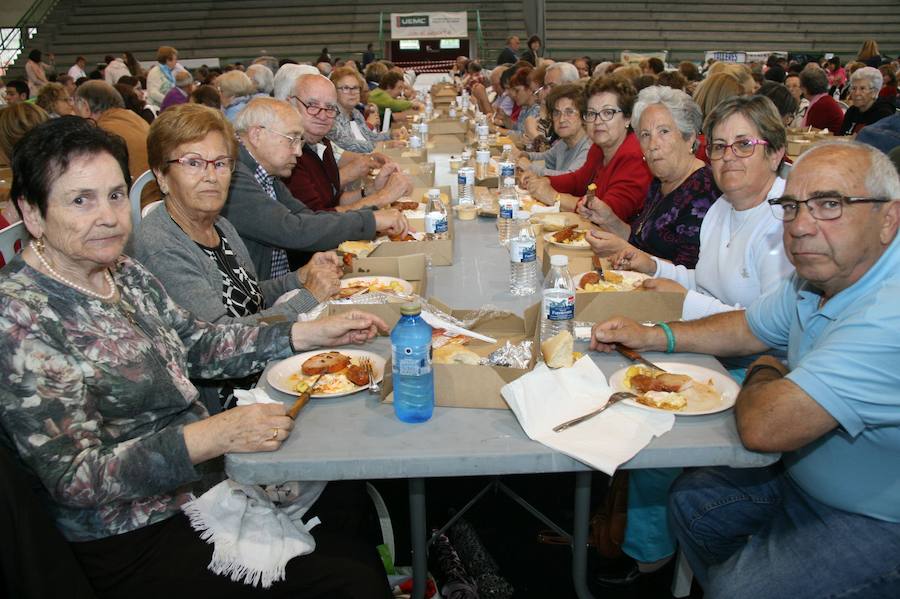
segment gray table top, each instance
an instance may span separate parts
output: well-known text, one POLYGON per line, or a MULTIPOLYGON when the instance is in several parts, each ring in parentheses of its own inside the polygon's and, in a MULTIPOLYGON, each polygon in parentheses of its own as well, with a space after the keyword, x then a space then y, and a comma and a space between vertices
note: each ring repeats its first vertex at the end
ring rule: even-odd
MULTIPOLYGON (((312 401, 301 414, 292 433, 278 452, 226 455, 226 470, 237 482, 263 484, 293 480, 325 480, 462 476, 577 471, 591 468, 528 438, 510 410, 436 408, 432 420, 414 425, 401 422, 393 415, 393 407, 364 391, 344 398, 312 401)), ((488 303, 520 313, 540 297, 515 298, 508 294, 508 258, 498 242, 493 221, 456 221, 454 266, 435 267, 430 294, 457 308, 475 308, 488 303)), ((775 461, 779 456, 745 451, 737 434, 731 409, 716 415, 677 418, 672 431, 658 438, 621 467, 628 468, 722 465, 741 467, 763 466, 775 461)), ((669 355, 648 353, 649 360, 670 359, 721 370, 721 365, 711 356, 688 354, 669 355)), ((606 375, 630 364, 621 356, 593 353, 592 357, 606 375)), ((363 348, 386 356, 390 350, 388 338, 378 338, 363 348)), ((267 386, 272 397, 290 403, 294 399, 267 386)))

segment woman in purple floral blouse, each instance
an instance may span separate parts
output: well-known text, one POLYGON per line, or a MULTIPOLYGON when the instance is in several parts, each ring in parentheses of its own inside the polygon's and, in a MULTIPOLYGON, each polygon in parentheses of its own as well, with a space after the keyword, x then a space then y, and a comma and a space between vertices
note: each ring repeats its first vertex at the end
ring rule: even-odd
POLYGON ((708 209, 720 194, 708 165, 694 156, 694 151, 702 119, 699 107, 682 91, 660 86, 652 86, 641 91, 633 110, 632 121, 648 166, 654 177, 642 210, 630 225, 621 220, 603 202, 593 202, 590 207, 579 204, 578 212, 602 228, 586 237, 594 252, 601 256, 609 256, 624 248, 628 243, 650 254, 689 268, 695 267, 699 254, 699 233, 701 223, 708 209))
MULTIPOLYGON (((277 323, 270 326, 216 325, 200 321, 171 301, 161 284, 143 266, 121 254, 131 231, 127 154, 124 142, 77 117, 60 117, 35 128, 16 145, 11 192, 32 240, 0 275, 0 439, 42 483, 40 491, 58 528, 66 538, 100 597, 154 597, 166 595, 233 597, 255 596, 261 591, 207 571, 213 549, 194 532, 180 508, 201 476, 201 464, 230 452, 276 451, 289 435, 294 423, 281 403, 244 406, 210 417, 189 378, 234 378, 261 370, 267 362, 315 346, 365 342, 386 326, 380 319, 363 313, 311 323, 277 323)), ((384 572, 374 550, 332 533, 316 535, 317 551, 287 563, 287 579, 271 588, 271 596, 390 596, 384 572)), ((201 176, 216 177, 215 167, 201 176)))

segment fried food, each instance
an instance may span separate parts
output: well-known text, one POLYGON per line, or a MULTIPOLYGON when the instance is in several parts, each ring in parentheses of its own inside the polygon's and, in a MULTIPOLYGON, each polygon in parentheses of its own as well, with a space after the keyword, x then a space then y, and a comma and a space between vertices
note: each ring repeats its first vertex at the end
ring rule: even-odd
POLYGON ((578 225, 570 225, 565 227, 557 232, 552 236, 555 241, 561 243, 565 243, 574 236, 578 225))
POLYGON ((350 366, 350 358, 342 353, 331 351, 322 353, 311 357, 304 362, 301 367, 302 373, 307 376, 313 376, 323 374, 329 374, 339 372, 350 366))
POLYGON ((369 376, 367 370, 362 366, 351 364, 347 368, 344 374, 350 382, 358 386, 365 386, 369 384, 369 376))
POLYGON ((421 204, 419 202, 411 201, 397 201, 392 204, 391 207, 398 210, 405 211, 417 211, 421 208, 421 204))
POLYGON ((408 232, 400 235, 393 235, 389 236, 390 241, 399 242, 412 241, 416 241, 416 239, 413 235, 408 232))
POLYGON ((592 271, 584 274, 579 282, 578 287, 582 289, 587 289, 588 285, 599 284, 601 279, 599 275, 596 271, 592 271))

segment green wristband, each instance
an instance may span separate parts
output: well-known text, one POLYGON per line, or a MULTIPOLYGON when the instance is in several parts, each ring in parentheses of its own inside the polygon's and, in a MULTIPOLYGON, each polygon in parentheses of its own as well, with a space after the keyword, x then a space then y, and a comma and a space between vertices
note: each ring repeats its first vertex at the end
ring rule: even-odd
POLYGON ((662 328, 666 336, 667 346, 665 352, 670 354, 674 353, 676 344, 674 334, 669 325, 665 322, 657 322, 656 325, 662 328))

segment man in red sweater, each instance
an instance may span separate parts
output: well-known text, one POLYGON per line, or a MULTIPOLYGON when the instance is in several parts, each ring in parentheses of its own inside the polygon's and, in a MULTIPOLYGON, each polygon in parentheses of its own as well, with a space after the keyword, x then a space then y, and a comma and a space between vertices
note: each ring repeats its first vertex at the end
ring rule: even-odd
MULTIPOLYGON (((376 208, 386 206, 412 191, 411 181, 399 171, 399 167, 393 163, 383 164, 374 184, 374 193, 363 196, 361 190, 343 191, 340 171, 331 143, 326 136, 331 131, 338 110, 335 86, 331 81, 321 75, 307 74, 297 77, 289 100, 299 113, 303 127, 303 151, 290 177, 285 181, 293 196, 314 210, 329 210, 344 211, 370 207, 376 208)), ((380 164, 370 156, 355 155, 352 159, 354 163, 351 167, 357 178, 367 176, 369 168, 380 164)))
POLYGON ((810 104, 803 122, 803 126, 819 129, 826 129, 836 134, 840 132, 844 114, 841 107, 828 93, 828 80, 826 72, 818 66, 809 65, 800 74, 800 83, 803 94, 809 100, 810 104))

